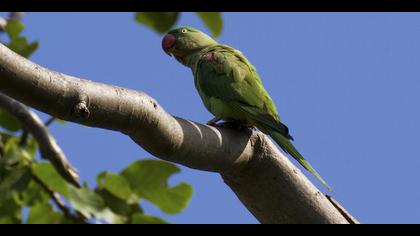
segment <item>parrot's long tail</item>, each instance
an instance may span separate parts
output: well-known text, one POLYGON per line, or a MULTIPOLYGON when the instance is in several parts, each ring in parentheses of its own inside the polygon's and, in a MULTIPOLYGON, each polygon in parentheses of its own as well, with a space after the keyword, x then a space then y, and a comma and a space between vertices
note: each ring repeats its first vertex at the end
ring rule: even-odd
POLYGON ((281 134, 277 132, 273 131, 271 131, 268 133, 275 141, 285 152, 289 154, 299 162, 303 167, 309 171, 325 186, 331 191, 333 190, 331 188, 322 178, 313 168, 303 157, 297 150, 289 140, 281 134))

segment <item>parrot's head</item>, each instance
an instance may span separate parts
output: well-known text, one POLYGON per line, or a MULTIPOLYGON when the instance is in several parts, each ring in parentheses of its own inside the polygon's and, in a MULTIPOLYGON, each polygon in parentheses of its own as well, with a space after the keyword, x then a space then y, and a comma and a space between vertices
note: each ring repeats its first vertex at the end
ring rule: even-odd
POLYGON ((164 37, 162 41, 162 48, 167 54, 175 57, 179 61, 186 66, 186 61, 188 56, 205 48, 218 43, 216 41, 206 34, 196 29, 189 27, 181 27, 172 30, 167 33, 164 37))

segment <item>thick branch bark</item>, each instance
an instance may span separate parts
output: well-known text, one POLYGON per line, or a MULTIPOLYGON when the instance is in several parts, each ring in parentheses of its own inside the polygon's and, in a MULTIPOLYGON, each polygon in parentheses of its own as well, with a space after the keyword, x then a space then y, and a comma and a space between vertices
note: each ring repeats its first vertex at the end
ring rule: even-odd
POLYGON ((52 135, 51 135, 46 127, 38 116, 27 108, 26 106, 11 98, 5 95, 0 93, 0 107, 4 109, 17 118, 21 123, 25 130, 32 134, 32 135, 38 143, 41 155, 45 159, 49 160, 55 168, 60 175, 69 182, 75 186, 80 187, 79 180, 79 176, 77 171, 68 161, 64 153, 61 149, 52 135))
POLYGON ((349 223, 339 210, 286 158, 266 136, 259 132, 240 132, 225 128, 217 128, 170 116, 154 99, 143 93, 127 89, 80 79, 48 70, 21 57, 0 44, 0 91, 30 106, 56 117, 90 126, 119 131, 128 135, 147 151, 159 158, 184 165, 195 169, 218 172, 252 214, 262 223, 349 223))

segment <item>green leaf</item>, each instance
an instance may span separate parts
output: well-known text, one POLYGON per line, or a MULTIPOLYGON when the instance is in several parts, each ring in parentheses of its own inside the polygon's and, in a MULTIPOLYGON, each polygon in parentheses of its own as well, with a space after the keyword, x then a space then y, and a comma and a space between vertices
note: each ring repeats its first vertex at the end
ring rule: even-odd
POLYGON ((187 206, 192 195, 192 187, 186 183, 182 183, 172 188, 168 186, 167 182, 169 177, 181 170, 175 165, 167 162, 151 160, 144 160, 135 162, 125 169, 122 174, 130 184, 132 190, 140 197, 148 200, 157 206, 166 213, 171 214, 179 213, 181 211, 187 206))
POLYGON ((42 203, 46 203, 49 201, 50 197, 40 185, 36 182, 32 180, 27 186, 19 195, 19 200, 17 203, 22 206, 33 206, 36 204, 42 203))
POLYGON ((169 224, 166 221, 157 217, 152 216, 139 213, 137 213, 132 216, 132 224, 169 224))
POLYGON ((56 121, 61 124, 65 124, 68 123, 64 120, 57 118, 55 118, 55 122, 56 121))
POLYGON ((99 195, 91 189, 86 186, 81 187, 83 188, 77 189, 70 185, 69 192, 69 197, 68 199, 74 208, 74 209, 78 210, 81 214, 87 218, 93 218, 91 217, 102 219, 110 223, 124 223, 127 219, 114 213, 107 207, 106 208, 105 202, 100 195, 99 195))
POLYGON ((22 208, 17 204, 13 198, 8 199, 2 203, 0 203, 0 224, 18 224, 22 222, 22 208))
POLYGON ((55 211, 51 205, 47 203, 39 203, 29 209, 29 212, 26 224, 55 224, 70 223, 70 221, 64 218, 66 217, 60 213, 55 211))
POLYGON ((223 29, 223 22, 222 17, 220 12, 195 12, 202 21, 209 29, 212 33, 213 37, 217 38, 221 33, 223 29))
POLYGON ((29 44, 28 44, 19 51, 17 53, 26 58, 30 57, 38 48, 39 47, 39 43, 40 42, 36 41, 29 44))
POLYGON ((141 24, 145 25, 147 27, 152 29, 158 33, 162 34, 165 33, 171 29, 176 23, 179 17, 179 13, 177 12, 138 12, 135 16, 136 21, 141 24))
POLYGON ((0 130, 0 140, 3 144, 9 140, 10 138, 14 137, 14 136, 8 133, 4 132, 1 132, 0 130))
POLYGON ((132 203, 130 203, 114 196, 114 195, 108 192, 107 190, 103 189, 98 189, 97 188, 96 193, 100 195, 105 202, 105 205, 108 207, 115 213, 122 216, 126 216, 129 221, 124 223, 126 223, 130 222, 129 217, 135 213, 143 213, 143 211, 139 205, 138 202, 132 203))
POLYGON ((12 39, 7 46, 12 50, 17 53, 24 57, 28 58, 39 46, 39 44, 38 42, 28 43, 27 39, 23 37, 18 37, 13 39, 12 39))
POLYGON ((117 197, 123 200, 128 200, 130 197, 132 193, 131 189, 129 184, 123 176, 117 174, 113 174, 108 172, 103 172, 98 176, 97 181, 99 185, 117 197))
POLYGON ((29 136, 27 140, 26 147, 25 145, 25 150, 28 155, 30 160, 34 160, 35 158, 36 153, 38 146, 38 145, 35 139, 31 136, 29 136))
POLYGON ((33 160, 35 153, 34 146, 37 144, 33 143, 29 143, 29 145, 23 148, 20 144, 21 140, 20 137, 10 137, 4 145, 3 150, 4 154, 2 159, 0 161, 0 180, 1 178, 1 173, 3 169, 9 169, 9 170, 14 168, 18 165, 20 166, 27 165, 28 162, 33 160))
POLYGON ((26 38, 21 36, 21 32, 22 33, 24 29, 24 25, 18 20, 9 20, 6 27, 6 32, 7 32, 10 39, 10 41, 7 45, 10 49, 24 57, 28 58, 39 46, 39 42, 35 42, 29 43, 27 39, 26 38))
POLYGON ((34 174, 53 191, 61 194, 68 199, 69 195, 69 186, 65 180, 61 177, 50 163, 43 162, 41 163, 34 163, 32 167, 33 174, 34 174))
POLYGON ((22 149, 19 145, 20 139, 17 137, 10 137, 4 145, 4 157, 2 161, 10 170, 11 166, 13 166, 18 164, 21 158, 22 154, 22 149))
POLYGON ((90 214, 102 211, 105 207, 105 205, 103 199, 93 191, 86 186, 82 186, 84 187, 80 189, 72 188, 71 186, 69 193, 69 200, 72 204, 74 208, 82 213, 86 218, 90 218, 94 215, 90 214))
POLYGON ((180 184, 172 188, 167 189, 167 191, 163 191, 160 195, 158 190, 153 196, 156 202, 160 202, 160 208, 165 212, 169 214, 175 214, 180 212, 187 207, 193 192, 191 185, 184 183, 180 183, 180 184))
POLYGON ((18 37, 24 29, 24 25, 18 20, 9 20, 7 23, 6 28, 6 32, 7 32, 9 36, 12 40, 18 37))
POLYGON ((96 193, 91 189, 85 186, 79 189, 67 184, 63 178, 57 173, 50 163, 35 163, 32 169, 34 174, 49 187, 52 191, 57 192, 61 194, 68 199, 74 209, 78 211, 87 218, 96 218, 103 219, 111 223, 120 223, 125 221, 125 218, 114 213, 106 206, 104 201, 101 196, 96 193))
POLYGON ((29 168, 23 167, 18 167, 11 170, 13 171, 8 171, 6 175, 2 177, 1 181, 0 182, 0 204, 7 199, 12 196, 13 193, 15 193, 19 192, 25 188, 29 182, 31 178, 31 174, 29 170, 29 168))
POLYGON ((18 119, 17 120, 14 116, 0 108, 0 126, 10 131, 15 132, 21 129, 21 124, 18 119))

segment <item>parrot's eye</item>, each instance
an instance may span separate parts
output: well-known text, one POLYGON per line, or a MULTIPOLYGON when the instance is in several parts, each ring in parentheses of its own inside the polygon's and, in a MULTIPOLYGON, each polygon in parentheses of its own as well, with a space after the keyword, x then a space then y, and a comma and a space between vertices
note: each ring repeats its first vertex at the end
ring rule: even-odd
POLYGON ((187 33, 189 31, 187 29, 183 29, 182 28, 181 33, 187 33))

